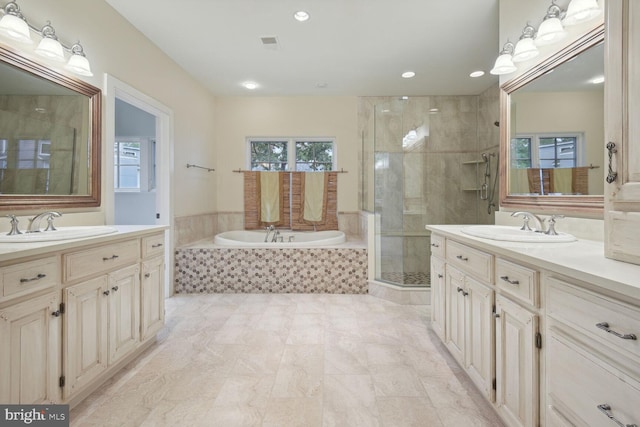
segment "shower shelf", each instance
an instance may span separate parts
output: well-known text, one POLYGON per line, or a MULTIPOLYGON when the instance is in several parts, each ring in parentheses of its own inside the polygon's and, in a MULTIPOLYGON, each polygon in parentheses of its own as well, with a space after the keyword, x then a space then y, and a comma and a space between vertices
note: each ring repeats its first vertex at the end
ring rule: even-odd
POLYGON ((480 159, 481 160, 477 160, 465 161, 461 163, 464 165, 474 165, 487 163, 484 160, 480 159))
POLYGON ((468 192, 475 191, 479 191, 482 189, 478 188, 463 188, 462 191, 470 191, 468 192))

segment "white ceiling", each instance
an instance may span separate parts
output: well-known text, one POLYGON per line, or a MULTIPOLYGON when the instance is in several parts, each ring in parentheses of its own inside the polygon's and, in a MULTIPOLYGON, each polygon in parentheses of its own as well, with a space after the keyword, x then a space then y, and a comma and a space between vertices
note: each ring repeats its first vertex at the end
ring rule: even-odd
POLYGON ((498 0, 181 0, 105 0, 176 62, 217 95, 259 95, 264 96, 325 95, 388 96, 397 95, 474 95, 480 93, 499 80, 488 73, 498 53, 498 0), (262 45, 261 37, 277 36, 278 49, 267 49, 262 45), (304 24, 294 20, 292 15, 298 10, 306 10, 312 17, 304 24), (249 80, 256 82, 261 86, 252 92, 244 88, 241 83, 249 80), (414 79, 404 79, 399 75, 406 70, 416 71, 414 79), (475 70, 485 70, 485 76, 473 79, 468 74, 475 70))

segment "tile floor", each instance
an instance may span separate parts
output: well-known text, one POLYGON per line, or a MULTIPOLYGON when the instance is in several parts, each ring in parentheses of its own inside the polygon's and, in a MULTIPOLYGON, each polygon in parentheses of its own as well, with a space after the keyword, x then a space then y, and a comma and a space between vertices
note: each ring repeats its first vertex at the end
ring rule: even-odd
POLYGON ((285 294, 208 294, 179 296, 166 300, 166 327, 159 335, 157 343, 74 409, 71 413, 71 426, 264 426, 358 426, 373 427, 502 426, 500 420, 449 355, 430 328, 426 306, 403 306, 367 295, 285 294))

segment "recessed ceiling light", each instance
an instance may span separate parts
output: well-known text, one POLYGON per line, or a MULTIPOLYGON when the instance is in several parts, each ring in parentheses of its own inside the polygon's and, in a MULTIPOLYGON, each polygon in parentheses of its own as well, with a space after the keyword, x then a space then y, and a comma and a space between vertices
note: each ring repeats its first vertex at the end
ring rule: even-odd
POLYGON ((316 85, 317 88, 323 89, 328 87, 328 84, 325 82, 318 82, 316 85))
POLYGON ((604 76, 600 76, 595 78, 590 81, 593 84, 599 84, 604 83, 605 79, 605 77, 604 76))
POLYGON ((254 82, 250 81, 248 81, 241 84, 247 89, 252 90, 258 88, 258 84, 254 82))
POLYGON ((411 71, 407 71, 403 73, 402 72, 402 77, 407 79, 409 78, 413 78, 415 76, 415 72, 411 71))
POLYGON ((429 110, 429 114, 435 114, 439 113, 440 110, 437 108, 432 108, 430 109, 429 110))
POLYGON ((297 21, 302 22, 307 21, 310 17, 310 15, 306 12, 301 10, 294 13, 294 17, 297 21))
POLYGON ((474 72, 470 73, 470 77, 475 78, 483 76, 485 73, 484 71, 478 70, 476 71, 472 71, 474 72))
POLYGON ((401 100, 407 100, 410 98, 407 96, 403 96, 402 95, 401 100))

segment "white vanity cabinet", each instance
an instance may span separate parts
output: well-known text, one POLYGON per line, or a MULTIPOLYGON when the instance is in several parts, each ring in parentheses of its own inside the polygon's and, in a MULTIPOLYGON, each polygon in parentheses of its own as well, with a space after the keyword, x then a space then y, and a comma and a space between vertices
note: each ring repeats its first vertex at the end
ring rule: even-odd
POLYGON ((30 243, 23 256, 11 247, 0 254, 0 364, 0 402, 16 404, 77 403, 152 343, 156 333, 162 328, 164 320, 164 232, 162 227, 130 227, 134 230, 102 237, 38 246, 30 243))
POLYGON ((605 246, 606 256, 615 259, 640 264, 640 41, 640 3, 636 0, 607 0, 606 5, 607 16, 606 53, 606 99, 605 110, 606 144, 616 144, 610 156, 607 146, 605 161, 616 175, 612 182, 605 184, 605 246))

